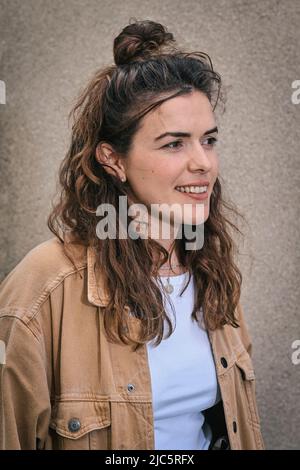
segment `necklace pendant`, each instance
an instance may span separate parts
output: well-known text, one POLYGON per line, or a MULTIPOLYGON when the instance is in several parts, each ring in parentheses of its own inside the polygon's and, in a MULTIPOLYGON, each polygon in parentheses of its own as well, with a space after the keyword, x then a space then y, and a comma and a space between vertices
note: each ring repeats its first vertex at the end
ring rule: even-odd
POLYGON ((170 283, 168 278, 167 285, 164 286, 165 291, 169 294, 171 294, 174 290, 174 288, 170 283))

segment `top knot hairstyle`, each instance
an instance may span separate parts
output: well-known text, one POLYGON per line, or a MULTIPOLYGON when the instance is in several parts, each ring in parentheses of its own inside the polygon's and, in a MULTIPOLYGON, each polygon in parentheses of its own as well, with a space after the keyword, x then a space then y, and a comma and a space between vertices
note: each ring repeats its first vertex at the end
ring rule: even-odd
POLYGON ((175 40, 172 33, 167 32, 166 28, 160 24, 149 20, 147 21, 142 21, 126 26, 118 36, 114 39, 114 61, 117 66, 129 63, 135 61, 147 60, 164 51, 169 53, 176 52, 176 47, 170 47, 169 44, 174 44, 175 40))
MULTIPOLYGON (((202 52, 185 52, 177 49, 173 35, 161 24, 150 20, 133 21, 114 39, 113 52, 115 64, 97 70, 79 97, 69 116, 73 120, 70 147, 60 167, 60 196, 48 219, 48 227, 68 248, 63 234, 70 232, 77 243, 94 247, 97 254, 97 263, 101 270, 110 298, 108 305, 103 308, 104 327, 110 340, 133 344, 135 348, 155 338, 158 345, 164 336, 164 319, 168 323, 169 336, 172 332, 172 324, 163 307, 163 296, 157 284, 152 281, 154 259, 160 259, 155 271, 168 260, 168 251, 153 239, 99 239, 96 234, 97 217, 96 210, 100 203, 109 203, 115 206, 118 221, 119 210, 117 202, 120 195, 127 195, 129 183, 121 184, 116 176, 107 172, 103 165, 96 160, 96 147, 101 141, 110 144, 119 155, 126 159, 129 154, 134 136, 140 127, 143 116, 169 99, 198 90, 207 96, 215 110, 221 95, 221 76, 214 70, 209 56, 202 52), (125 307, 129 307, 141 320, 140 338, 131 338, 126 322, 125 307)), ((210 201, 210 214, 204 226, 204 245, 201 250, 185 251, 185 239, 175 239, 174 245, 179 261, 194 275, 196 286, 195 302, 192 316, 197 322, 197 313, 202 306, 205 326, 211 330, 227 324, 237 327, 235 312, 240 296, 242 276, 233 259, 236 247, 230 234, 231 229, 241 233, 237 226, 225 216, 225 210, 241 216, 234 206, 223 200, 219 176, 215 183, 210 201)))

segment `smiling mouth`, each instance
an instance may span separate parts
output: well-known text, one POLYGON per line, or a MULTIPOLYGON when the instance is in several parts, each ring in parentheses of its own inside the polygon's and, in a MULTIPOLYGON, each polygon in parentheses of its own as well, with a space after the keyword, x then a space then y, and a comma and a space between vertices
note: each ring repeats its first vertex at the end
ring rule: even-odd
POLYGON ((175 190, 179 192, 190 194, 190 193, 195 194, 200 194, 204 192, 207 192, 209 185, 210 184, 206 184, 204 185, 178 186, 175 187, 175 190))
POLYGON ((176 191, 184 195, 189 197, 189 199, 195 199, 193 200, 203 201, 207 199, 208 199, 208 186, 206 186, 201 188, 201 192, 196 188, 193 190, 183 190, 183 188, 179 189, 175 188, 176 191))

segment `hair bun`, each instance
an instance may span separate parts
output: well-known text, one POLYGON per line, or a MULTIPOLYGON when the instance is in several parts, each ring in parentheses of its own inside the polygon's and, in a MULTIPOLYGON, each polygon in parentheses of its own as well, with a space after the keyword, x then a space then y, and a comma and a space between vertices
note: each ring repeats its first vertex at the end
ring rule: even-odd
POLYGON ((126 26, 114 40, 114 48, 113 46, 114 60, 116 65, 120 65, 136 61, 148 59, 152 56, 163 52, 170 44, 175 42, 175 40, 172 33, 167 32, 167 29, 161 24, 150 20, 138 21, 136 21, 126 26))

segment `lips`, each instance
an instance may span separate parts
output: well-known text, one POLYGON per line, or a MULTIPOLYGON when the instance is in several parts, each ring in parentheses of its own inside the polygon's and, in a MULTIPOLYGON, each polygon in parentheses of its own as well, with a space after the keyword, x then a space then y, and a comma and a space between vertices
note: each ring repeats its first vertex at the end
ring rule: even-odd
POLYGON ((176 191, 191 198, 195 200, 202 201, 208 198, 208 191, 210 183, 207 179, 203 181, 199 181, 192 184, 177 185, 175 188, 176 191), (193 187, 206 187, 206 191, 204 192, 191 192, 189 191, 187 192, 180 189, 179 188, 193 187))
POLYGON ((209 186, 210 182, 207 180, 203 180, 205 181, 199 181, 186 184, 180 184, 176 185, 175 189, 177 187, 181 187, 198 186, 209 186))
POLYGON ((204 200, 208 198, 208 190, 203 193, 190 193, 182 192, 178 190, 176 190, 178 193, 193 199, 201 201, 202 200, 204 200))

